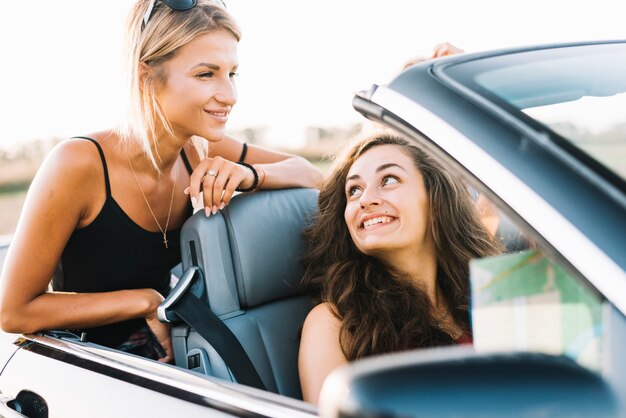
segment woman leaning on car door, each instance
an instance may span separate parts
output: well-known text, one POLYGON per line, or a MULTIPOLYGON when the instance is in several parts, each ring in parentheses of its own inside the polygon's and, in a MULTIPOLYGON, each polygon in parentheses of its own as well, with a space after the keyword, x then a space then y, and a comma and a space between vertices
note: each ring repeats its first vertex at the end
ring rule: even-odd
POLYGON ((160 323, 156 317, 157 307, 169 291, 170 271, 180 260, 179 236, 181 226, 192 213, 192 205, 202 206, 208 217, 228 204, 234 192, 291 187, 320 187, 321 173, 303 158, 244 144, 225 135, 225 124, 237 98, 234 80, 238 66, 237 53, 240 30, 221 2, 206 0, 139 0, 132 6, 127 25, 127 48, 130 102, 127 122, 121 127, 63 141, 52 150, 40 168, 29 191, 2 273, 1 325, 6 332, 29 333, 53 329, 65 329, 83 333, 89 341, 167 362, 173 359, 168 325, 160 323), (60 264, 64 280, 53 282, 54 291, 46 291, 51 277, 60 264))

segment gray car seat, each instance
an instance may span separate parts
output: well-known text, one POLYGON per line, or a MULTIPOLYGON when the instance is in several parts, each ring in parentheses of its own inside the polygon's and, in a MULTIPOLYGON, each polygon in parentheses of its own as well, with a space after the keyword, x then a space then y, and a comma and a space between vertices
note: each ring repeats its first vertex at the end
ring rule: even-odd
MULTIPOLYGON (((208 218, 200 211, 185 223, 181 235, 182 264, 184 270, 195 265, 203 271, 210 310, 217 315, 235 335, 252 361, 267 390, 296 398, 301 398, 297 367, 300 328, 312 305, 300 285, 302 271, 299 260, 303 253, 302 231, 314 212, 317 204, 317 189, 290 189, 237 195, 224 210, 208 218)), ((235 380, 219 355, 201 336, 184 324, 179 324, 172 328, 175 360, 178 366, 221 378, 235 380)))

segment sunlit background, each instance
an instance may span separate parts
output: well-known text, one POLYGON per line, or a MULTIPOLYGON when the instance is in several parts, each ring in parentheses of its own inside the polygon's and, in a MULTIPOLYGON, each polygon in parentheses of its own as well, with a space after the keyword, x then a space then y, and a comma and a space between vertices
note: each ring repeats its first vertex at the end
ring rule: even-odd
MULTIPOLYGON (((244 35, 239 47, 240 75, 238 79, 239 101, 229 121, 231 133, 252 135, 257 142, 300 152, 326 134, 338 145, 363 119, 350 107, 354 91, 368 88, 372 83, 383 84, 393 76, 407 59, 416 56, 429 56, 437 43, 448 41, 470 52, 539 43, 626 38, 622 1, 528 0, 524 2, 505 2, 492 0, 464 1, 351 0, 319 1, 279 0, 226 0, 229 10, 241 25, 244 35)), ((111 127, 119 119, 124 85, 121 70, 121 47, 125 17, 130 7, 131 0, 66 0, 58 1, 30 0, 26 1, 3 2, 0 14, 0 36, 2 40, 2 62, 0 66, 0 235, 12 233, 30 179, 51 143, 70 136, 84 134, 111 127)))

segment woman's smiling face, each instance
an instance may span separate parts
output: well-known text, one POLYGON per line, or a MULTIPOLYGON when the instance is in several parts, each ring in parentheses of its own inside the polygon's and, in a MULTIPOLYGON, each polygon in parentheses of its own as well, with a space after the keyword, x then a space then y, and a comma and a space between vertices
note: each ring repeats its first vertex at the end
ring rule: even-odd
POLYGON ((162 64, 166 79, 165 85, 158 91, 158 100, 177 136, 186 137, 197 135, 212 141, 218 141, 223 138, 229 114, 238 99, 234 78, 238 67, 237 54, 237 39, 227 30, 217 30, 197 37, 176 51, 175 56, 162 64))
POLYGON ((353 163, 346 178, 345 191, 347 200, 344 216, 345 221, 352 239, 356 246, 362 253, 385 260, 389 254, 403 252, 418 254, 427 246, 432 247, 432 240, 430 206, 423 179, 412 158, 397 145, 379 145, 368 150, 353 163))

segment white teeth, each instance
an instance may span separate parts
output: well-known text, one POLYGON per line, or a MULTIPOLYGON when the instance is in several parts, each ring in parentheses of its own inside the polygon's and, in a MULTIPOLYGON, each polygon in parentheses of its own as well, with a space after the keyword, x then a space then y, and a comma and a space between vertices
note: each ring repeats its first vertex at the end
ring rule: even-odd
POLYGON ((392 221, 392 218, 388 217, 379 217, 371 219, 370 219, 364 222, 363 227, 363 228, 367 228, 370 226, 380 223, 388 223, 392 221))

